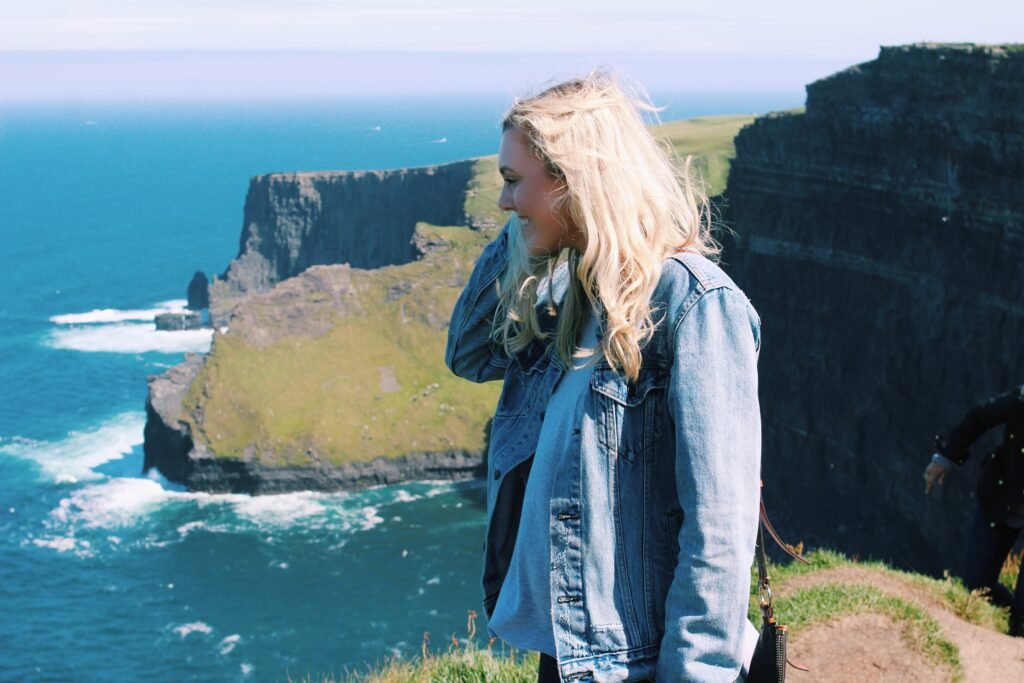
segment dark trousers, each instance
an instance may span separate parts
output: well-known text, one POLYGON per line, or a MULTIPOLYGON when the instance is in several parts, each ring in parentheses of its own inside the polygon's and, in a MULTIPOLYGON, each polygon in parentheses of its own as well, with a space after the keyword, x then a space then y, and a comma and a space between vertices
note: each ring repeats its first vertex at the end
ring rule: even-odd
POLYGON ((987 588, 991 591, 989 597, 993 604, 1011 608, 1011 629, 1024 627, 1024 571, 1020 572, 1017 580, 1015 592, 1011 594, 1007 588, 998 581, 1000 570, 1022 530, 1001 524, 990 525, 979 508, 976 510, 968 541, 966 568, 964 582, 968 589, 987 588))
POLYGON ((537 683, 560 683, 560 677, 557 664, 557 660, 546 653, 540 652, 540 659, 537 683))

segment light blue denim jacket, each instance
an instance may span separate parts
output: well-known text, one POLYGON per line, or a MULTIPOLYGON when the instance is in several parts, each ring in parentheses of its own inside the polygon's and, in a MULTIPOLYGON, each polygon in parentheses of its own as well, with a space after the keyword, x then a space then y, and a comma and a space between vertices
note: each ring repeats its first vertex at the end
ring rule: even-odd
MULTIPOLYGON (((657 328, 645 348, 638 381, 629 383, 603 360, 595 368, 579 422, 555 476, 550 507, 550 538, 523 541, 550 544, 552 623, 562 681, 736 681, 753 645, 747 611, 759 508, 761 433, 757 378, 761 320, 744 294, 720 268, 699 254, 683 252, 664 260, 662 277, 651 298, 657 328)), ((512 357, 487 339, 497 303, 495 282, 507 264, 507 222, 497 238, 485 247, 452 313, 445 362, 456 375, 475 382, 505 379, 492 422, 487 460, 487 518, 482 579, 484 612, 490 619, 515 546, 520 512, 547 399, 562 371, 552 345, 536 340, 512 357)), ((564 266, 554 274, 556 302, 566 290, 567 272, 564 266)), ((537 312, 543 328, 553 330, 555 321, 541 304, 537 312)))

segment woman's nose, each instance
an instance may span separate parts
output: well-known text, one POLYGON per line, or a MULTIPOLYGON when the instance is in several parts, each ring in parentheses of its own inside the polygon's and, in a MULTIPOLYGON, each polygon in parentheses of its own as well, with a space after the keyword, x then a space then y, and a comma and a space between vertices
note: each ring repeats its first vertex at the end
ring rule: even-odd
POLYGON ((515 208, 513 203, 511 200, 511 193, 506 184, 501 192, 498 199, 498 205, 501 210, 506 211, 511 211, 515 208))

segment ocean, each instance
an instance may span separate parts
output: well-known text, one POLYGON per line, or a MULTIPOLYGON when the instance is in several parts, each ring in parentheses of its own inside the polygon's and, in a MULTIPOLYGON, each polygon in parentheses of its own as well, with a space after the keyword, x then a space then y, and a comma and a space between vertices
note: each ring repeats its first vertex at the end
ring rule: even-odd
MULTIPOLYGON (((477 641, 486 640, 479 582, 484 521, 484 483, 423 481, 340 494, 300 493, 258 497, 191 493, 155 474, 142 475, 146 379, 209 347, 209 331, 157 332, 154 315, 184 308, 186 287, 194 272, 221 273, 237 253, 245 196, 250 176, 279 171, 386 169, 441 163, 497 152, 505 96, 381 97, 307 101, 197 101, 0 104, 0 388, 0 681, 270 681, 362 671, 390 656, 416 656, 428 631, 431 651, 444 651, 453 637, 465 640, 468 610, 477 611, 477 641)), ((664 121, 706 114, 764 112, 802 105, 802 92, 788 93, 653 94, 664 121)))

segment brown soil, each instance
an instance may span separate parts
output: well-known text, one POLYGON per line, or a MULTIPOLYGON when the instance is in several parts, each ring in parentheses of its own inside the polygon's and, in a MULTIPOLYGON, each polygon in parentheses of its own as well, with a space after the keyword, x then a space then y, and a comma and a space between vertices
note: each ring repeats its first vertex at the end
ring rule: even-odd
MULTIPOLYGON (((901 626, 880 615, 850 615, 806 629, 790 640, 789 659, 812 669, 806 673, 789 666, 787 675, 793 681, 828 681, 835 683, 876 681, 949 681, 949 673, 924 658, 903 639, 901 626)), ((829 583, 866 585, 916 604, 936 620, 945 638, 958 647, 965 683, 1019 683, 1024 680, 1024 638, 1016 638, 965 621, 925 589, 895 576, 857 567, 841 567, 793 578, 782 586, 782 590, 791 593, 803 588, 829 583)))
POLYGON ((860 614, 840 617, 826 624, 818 625, 803 632, 789 645, 790 659, 809 668, 808 673, 789 667, 786 680, 795 683, 818 681, 854 681, 868 683, 891 681, 903 683, 926 683, 949 680, 949 674, 928 660, 900 637, 901 626, 882 614, 860 614))

